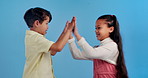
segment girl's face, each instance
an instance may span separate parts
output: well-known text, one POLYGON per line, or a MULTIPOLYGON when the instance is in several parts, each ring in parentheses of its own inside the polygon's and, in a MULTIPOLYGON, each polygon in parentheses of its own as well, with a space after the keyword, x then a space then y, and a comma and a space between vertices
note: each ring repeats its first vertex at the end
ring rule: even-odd
POLYGON ((100 19, 96 21, 96 26, 95 27, 96 31, 95 29, 97 39, 101 41, 104 40, 104 39, 109 37, 111 32, 113 32, 114 28, 115 27, 108 27, 108 24, 105 19, 100 19))

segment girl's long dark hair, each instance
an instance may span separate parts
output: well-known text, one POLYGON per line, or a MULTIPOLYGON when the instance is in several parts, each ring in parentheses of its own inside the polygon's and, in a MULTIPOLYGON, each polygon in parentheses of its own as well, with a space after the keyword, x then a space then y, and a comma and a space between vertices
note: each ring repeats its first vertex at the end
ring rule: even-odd
POLYGON ((123 51, 122 46, 122 39, 120 33, 119 25, 117 19, 115 15, 104 15, 100 17, 96 20, 103 19, 105 19, 108 24, 108 27, 114 27, 114 30, 111 34, 110 32, 110 37, 115 43, 116 41, 117 46, 118 44, 119 55, 117 59, 117 63, 116 67, 117 71, 117 78, 128 78, 128 75, 125 63, 123 51))

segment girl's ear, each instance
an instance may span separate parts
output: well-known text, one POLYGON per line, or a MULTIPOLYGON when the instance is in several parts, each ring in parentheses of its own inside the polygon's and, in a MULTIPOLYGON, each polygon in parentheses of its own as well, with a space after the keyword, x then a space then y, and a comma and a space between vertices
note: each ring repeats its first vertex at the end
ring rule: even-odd
POLYGON ((114 31, 114 27, 112 27, 114 26, 110 27, 110 31, 108 32, 112 33, 114 31))
POLYGON ((36 27, 40 26, 40 22, 37 20, 34 21, 34 26, 36 27))

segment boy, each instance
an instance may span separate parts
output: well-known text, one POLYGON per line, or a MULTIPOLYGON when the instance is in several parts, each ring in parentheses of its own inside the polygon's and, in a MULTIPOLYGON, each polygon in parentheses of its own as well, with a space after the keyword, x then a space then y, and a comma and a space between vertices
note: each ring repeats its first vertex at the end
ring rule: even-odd
POLYGON ((54 75, 52 66, 52 62, 51 55, 55 55, 57 53, 55 52, 60 52, 63 48, 64 46, 67 42, 69 38, 69 37, 74 25, 74 17, 71 23, 69 22, 66 23, 66 27, 64 29, 62 33, 58 39, 55 43, 46 39, 44 36, 45 35, 47 30, 48 30, 48 23, 52 20, 52 16, 51 16, 50 12, 42 8, 32 8, 28 10, 27 11, 24 16, 24 19, 26 23, 30 29, 26 31, 25 43, 26 53, 26 65, 25 63, 23 78, 55 78, 54 75))

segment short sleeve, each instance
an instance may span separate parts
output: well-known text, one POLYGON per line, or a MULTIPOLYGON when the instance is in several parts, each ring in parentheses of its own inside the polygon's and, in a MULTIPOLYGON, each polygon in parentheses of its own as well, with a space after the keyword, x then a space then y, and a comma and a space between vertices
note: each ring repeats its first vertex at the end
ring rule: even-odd
POLYGON ((52 41, 50 41, 44 37, 39 37, 36 42, 36 47, 38 52, 45 52, 45 53, 49 52, 49 50, 51 46, 54 42, 52 41))

